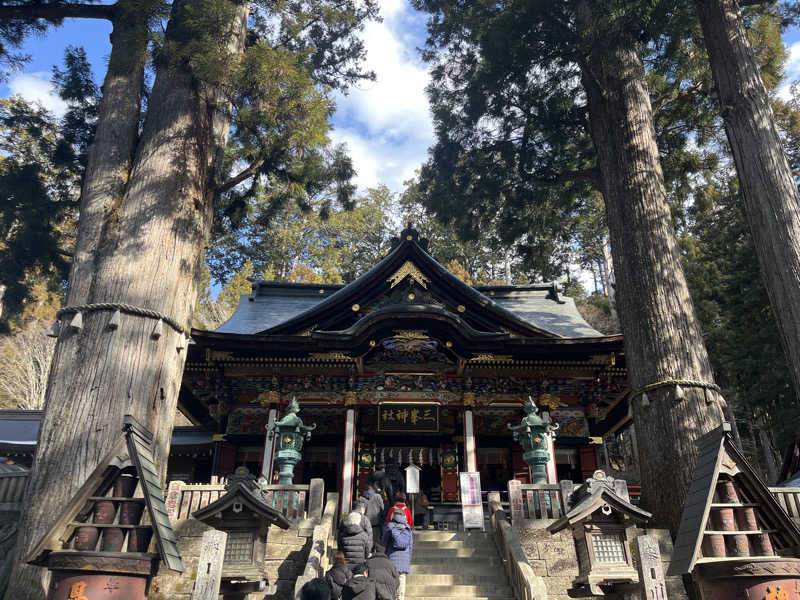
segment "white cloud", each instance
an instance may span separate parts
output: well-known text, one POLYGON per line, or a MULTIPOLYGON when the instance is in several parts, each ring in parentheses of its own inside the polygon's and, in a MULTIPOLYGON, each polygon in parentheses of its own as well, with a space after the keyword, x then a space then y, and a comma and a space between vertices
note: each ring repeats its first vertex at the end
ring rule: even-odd
POLYGON ((19 95, 29 102, 36 102, 59 117, 63 116, 67 108, 67 104, 56 94, 53 86, 50 80, 50 73, 44 72, 33 72, 29 73, 22 73, 14 76, 8 82, 8 87, 11 95, 19 95))
POLYGON ((782 100, 787 101, 792 100, 791 87, 800 77, 800 40, 790 44, 787 48, 787 58, 784 64, 785 78, 784 82, 780 84, 776 92, 777 96, 782 100))
POLYGON ((367 56, 365 68, 375 71, 378 80, 361 84, 347 95, 337 98, 338 110, 334 122, 336 128, 332 136, 335 141, 347 143, 358 173, 357 182, 360 188, 384 183, 394 191, 400 191, 403 180, 409 178, 425 159, 426 150, 433 141, 433 131, 427 98, 424 90, 430 79, 426 67, 419 59, 415 47, 422 42, 413 30, 414 21, 419 18, 409 6, 407 0, 384 0, 381 5, 384 22, 367 24, 363 33, 367 56))

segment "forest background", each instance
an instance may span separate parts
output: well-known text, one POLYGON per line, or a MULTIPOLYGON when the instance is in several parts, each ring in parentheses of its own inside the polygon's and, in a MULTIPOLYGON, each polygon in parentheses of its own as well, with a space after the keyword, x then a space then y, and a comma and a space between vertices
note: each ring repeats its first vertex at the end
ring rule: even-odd
MULTIPOLYGON (((320 86, 308 86, 299 75, 285 101, 311 117, 302 132, 317 145, 319 161, 304 161, 303 175, 291 184, 233 188, 219 207, 194 325, 214 329, 234 311, 239 295, 250 292, 250 277, 288 281, 347 283, 380 259, 403 222, 412 222, 431 243, 431 254, 468 283, 518 283, 559 280, 592 325, 604 333, 617 333, 607 229, 602 201, 594 191, 572 190, 570 200, 550 196, 523 212, 511 202, 463 210, 436 193, 436 176, 422 168, 425 148, 434 144, 434 122, 442 120, 444 98, 433 97, 430 109, 424 91, 432 73, 415 51, 423 44, 425 17, 401 1, 381 3, 384 22, 366 24, 367 67, 377 72, 377 82, 362 83, 347 96, 320 86), (347 202, 335 202, 334 182, 347 179, 352 188, 347 202)), ((749 231, 742 212, 735 173, 719 116, 711 100, 712 88, 701 50, 687 33, 677 49, 650 48, 646 63, 668 193, 689 285, 718 382, 737 415, 745 447, 772 481, 777 475, 780 449, 795 439, 800 416, 749 231)), ((63 300, 75 234, 79 189, 97 110, 97 73, 103 71, 107 26, 66 21, 62 27, 28 39, 14 53, 22 70, 8 72, 0 108, 0 282, 4 287, 0 349, 0 408, 41 408, 53 345, 46 332, 63 300)), ((793 44, 795 15, 774 4, 746 8, 749 31, 795 173, 800 169, 800 103, 794 81, 800 71, 800 43, 793 44)), ((248 140, 234 133, 228 149, 232 158, 247 151, 248 140)))

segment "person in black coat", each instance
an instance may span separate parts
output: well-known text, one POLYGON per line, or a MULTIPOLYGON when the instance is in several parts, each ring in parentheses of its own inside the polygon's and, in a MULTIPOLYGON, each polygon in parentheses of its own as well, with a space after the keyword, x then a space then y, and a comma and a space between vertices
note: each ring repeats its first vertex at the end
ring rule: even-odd
POLYGON ((364 563, 368 557, 372 547, 372 535, 371 528, 368 533, 364 528, 362 521, 363 514, 358 511, 351 511, 341 524, 338 535, 338 549, 344 553, 347 563, 351 566, 364 563))
POLYGON ((367 560, 366 564, 370 578, 376 583, 376 596, 377 600, 395 600, 399 583, 399 576, 396 565, 386 556, 384 547, 378 544, 373 547, 372 556, 367 560))
POLYGON ((392 498, 394 490, 392 484, 388 478, 383 464, 379 464, 376 469, 369 477, 368 484, 374 488, 377 492, 382 494, 385 498, 392 498))
POLYGON ((302 588, 300 594, 300 600, 330 600, 333 598, 331 594, 331 588, 325 580, 321 578, 316 578, 307 582, 302 588))
POLYGON ((347 564, 345 556, 342 551, 337 551, 334 556, 333 561, 333 565, 329 571, 325 574, 325 579, 330 586, 332 592, 331 597, 334 600, 340 600, 343 588, 346 583, 352 576, 351 570, 347 564))
POLYGON ((360 564, 353 568, 353 575, 343 588, 342 596, 342 600, 376 600, 376 583, 369 578, 369 573, 366 565, 360 564))

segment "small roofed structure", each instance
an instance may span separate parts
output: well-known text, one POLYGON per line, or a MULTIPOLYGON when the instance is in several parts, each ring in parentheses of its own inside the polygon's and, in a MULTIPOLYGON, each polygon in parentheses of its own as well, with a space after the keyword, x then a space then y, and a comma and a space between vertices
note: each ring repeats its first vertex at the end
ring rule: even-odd
POLYGON ((227 533, 227 538, 222 568, 222 583, 221 594, 239 594, 263 590, 267 581, 265 562, 268 528, 273 524, 283 529, 290 528, 290 522, 284 515, 267 503, 256 479, 246 467, 240 466, 229 479, 226 493, 214 502, 194 512, 192 517, 214 528, 227 533))
POLYGON ((668 575, 683 575, 692 573, 701 599, 746 597, 751 598, 783 598, 782 592, 800 588, 800 561, 797 557, 800 550, 800 529, 779 504, 733 442, 730 425, 726 423, 698 440, 699 455, 679 529, 668 575))
POLYGON ((166 509, 157 467, 154 460, 152 433, 131 416, 127 414, 119 441, 97 466, 58 517, 55 524, 41 539, 26 558, 28 563, 49 568, 54 574, 47 598, 99 597, 117 590, 125 598, 144 600, 150 579, 156 572, 161 561, 172 571, 183 572, 183 567, 166 509), (154 538, 157 553, 147 552, 154 538), (113 581, 113 590, 107 588, 113 581))
POLYGON ((579 573, 572 584, 577 587, 588 586, 591 594, 604 595, 605 590, 601 587, 638 582, 638 577, 629 548, 628 530, 636 524, 646 522, 652 515, 632 504, 618 493, 615 478, 607 477, 603 471, 598 470, 565 501, 570 508, 566 514, 547 528, 552 535, 568 527, 572 529, 579 565, 579 573))

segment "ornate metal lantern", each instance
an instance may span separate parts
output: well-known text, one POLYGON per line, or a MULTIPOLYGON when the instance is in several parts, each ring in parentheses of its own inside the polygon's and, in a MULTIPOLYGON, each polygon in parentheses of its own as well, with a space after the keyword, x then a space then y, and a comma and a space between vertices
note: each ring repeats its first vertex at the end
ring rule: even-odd
POLYGON ((513 432, 513 439, 521 444, 523 448, 523 458, 531 469, 534 484, 539 483, 547 483, 546 466, 550 458, 548 434, 557 429, 558 425, 551 421, 548 412, 543 411, 541 417, 537 412, 537 408, 530 396, 524 407, 526 415, 517 426, 508 424, 508 428, 513 432))
POLYGON ((274 435, 279 435, 275 460, 279 467, 279 484, 292 484, 294 469, 302 457, 301 453, 304 442, 311 438, 311 433, 316 427, 316 423, 307 427, 297 415, 300 409, 294 396, 287 408, 287 413, 270 428, 268 428, 268 435, 271 440, 274 435))

